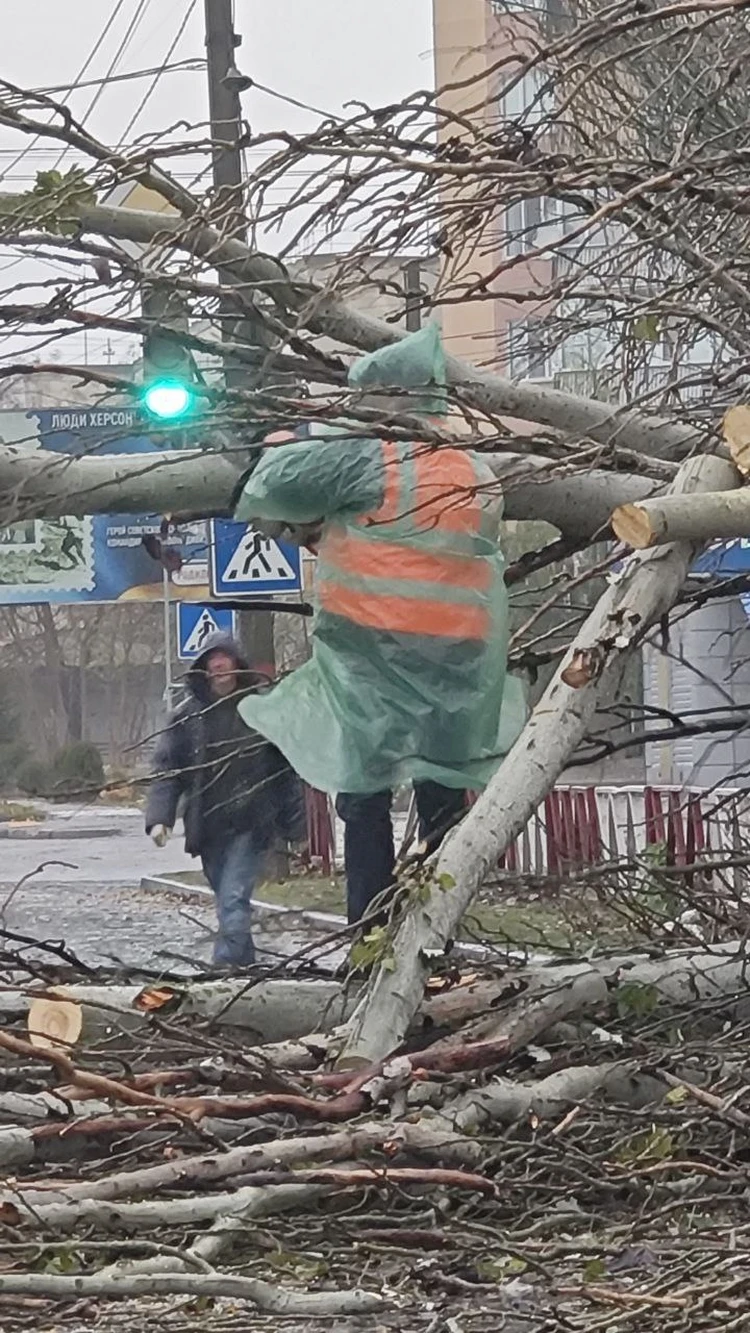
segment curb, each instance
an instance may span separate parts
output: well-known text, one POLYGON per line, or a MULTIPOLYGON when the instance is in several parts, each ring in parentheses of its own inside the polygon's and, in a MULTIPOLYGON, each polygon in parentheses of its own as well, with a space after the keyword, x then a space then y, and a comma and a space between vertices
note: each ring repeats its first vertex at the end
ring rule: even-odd
MULTIPOLYGON (((271 916, 279 918, 294 916, 313 928, 325 933, 332 933, 345 927, 347 923, 343 916, 312 911, 297 907, 269 903, 261 899, 253 898, 253 907, 258 916, 271 916)), ((140 888, 147 892, 166 894, 176 897, 183 901, 213 902, 214 896, 211 889, 200 885, 190 885, 178 880, 155 876, 146 876, 141 879, 140 888)))
POLYGON ((119 826, 105 826, 101 827, 87 826, 73 828, 66 826, 56 828, 47 826, 33 828, 0 824, 0 839, 27 841, 73 841, 121 836, 123 831, 119 826))
MULTIPOLYGON (((294 917, 316 930, 326 934, 331 934, 346 927, 346 918, 342 916, 305 910, 301 908, 269 903, 253 898, 253 907, 259 917, 272 916, 277 918, 294 917)), ((198 885, 190 885, 178 880, 155 876, 146 876, 141 879, 140 889, 148 892, 171 895, 183 901, 212 902, 214 896, 211 889, 198 885)), ((469 961, 482 962, 497 957, 496 952, 483 946, 460 942, 453 944, 454 952, 469 961)))

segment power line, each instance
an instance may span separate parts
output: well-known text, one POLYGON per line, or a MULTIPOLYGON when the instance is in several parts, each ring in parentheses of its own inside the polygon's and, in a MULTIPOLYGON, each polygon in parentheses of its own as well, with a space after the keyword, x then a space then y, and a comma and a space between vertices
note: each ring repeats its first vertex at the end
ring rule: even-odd
MULTIPOLYGON (((71 91, 76 88, 80 80, 89 68, 107 37, 125 1, 119 0, 115 7, 100 35, 82 66, 71 87, 71 91)), ((10 172, 21 161, 25 154, 39 139, 42 135, 38 134, 32 139, 31 144, 27 145, 22 149, 8 169, 10 172)))
POLYGON ((86 88, 134 80, 151 76, 161 70, 165 72, 174 72, 204 70, 206 63, 205 59, 198 57, 193 57, 165 66, 152 67, 109 76, 105 75, 97 78, 83 81, 79 77, 71 84, 53 85, 31 89, 32 93, 45 96, 50 96, 55 93, 77 91, 86 88))
POLYGON ((162 65, 154 74, 153 78, 140 103, 122 135, 121 146, 126 142, 129 134, 140 117, 144 109, 154 92, 162 75, 167 69, 170 61, 185 31, 196 6, 197 0, 190 0, 186 12, 167 52, 162 65))
MULTIPOLYGON (((151 0, 138 0, 137 7, 126 32, 113 58, 101 84, 84 113, 79 119, 81 124, 84 124, 98 103, 111 77, 115 72, 138 30, 150 6, 151 0)), ((68 150, 65 146, 56 161, 53 169, 57 171, 68 150)))

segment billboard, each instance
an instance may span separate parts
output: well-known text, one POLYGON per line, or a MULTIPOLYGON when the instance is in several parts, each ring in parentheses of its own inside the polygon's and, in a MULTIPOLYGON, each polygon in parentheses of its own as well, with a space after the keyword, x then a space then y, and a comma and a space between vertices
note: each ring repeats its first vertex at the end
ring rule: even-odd
MULTIPOLYGON (((208 526, 203 520, 172 526, 165 532, 161 515, 108 514, 84 518, 30 519, 0 528, 0 604, 107 602, 162 599, 163 593, 163 566, 150 555, 142 539, 151 537, 178 551, 181 558, 170 577, 170 594, 176 599, 203 601, 208 598, 208 526)), ((123 407, 33 409, 16 412, 0 411, 0 445, 18 443, 59 454, 92 456, 156 452, 163 448, 145 433, 145 425, 135 408, 123 407)))

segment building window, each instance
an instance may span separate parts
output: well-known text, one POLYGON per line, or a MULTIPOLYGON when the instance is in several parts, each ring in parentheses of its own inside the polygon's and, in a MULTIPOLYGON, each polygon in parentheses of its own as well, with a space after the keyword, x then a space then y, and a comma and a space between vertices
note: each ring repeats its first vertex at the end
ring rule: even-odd
POLYGON ((509 322, 507 330, 508 367, 513 379, 549 380, 553 377, 557 360, 556 350, 552 343, 549 329, 537 320, 509 322))
POLYGON ((544 73, 536 68, 532 68, 516 79, 500 99, 500 111, 503 118, 520 124, 527 127, 539 124, 551 117, 554 107, 554 98, 551 90, 547 87, 548 81, 544 73))
POLYGON ((528 16, 536 21, 537 25, 543 25, 549 35, 563 30, 566 19, 564 0, 490 0, 490 6, 494 15, 499 19, 521 15, 528 16))
POLYGON ((533 196, 514 203, 506 210, 505 221, 506 247, 508 255, 521 255, 533 248, 547 244, 560 238, 562 234, 563 221, 557 200, 544 196, 533 196))

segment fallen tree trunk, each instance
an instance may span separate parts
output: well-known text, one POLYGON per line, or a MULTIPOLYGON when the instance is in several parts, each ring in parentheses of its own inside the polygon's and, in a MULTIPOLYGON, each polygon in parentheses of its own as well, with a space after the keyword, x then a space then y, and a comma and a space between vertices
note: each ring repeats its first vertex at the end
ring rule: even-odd
POLYGON ((642 1073, 632 1061, 573 1067, 558 1071, 534 1083, 523 1083, 505 1078, 494 1079, 485 1089, 471 1091, 458 1098, 434 1119, 433 1123, 444 1123, 446 1128, 474 1135, 492 1124, 512 1124, 532 1120, 556 1120, 570 1107, 589 1100, 596 1094, 602 1094, 619 1104, 639 1107, 658 1103, 668 1091, 668 1085, 656 1077, 642 1073))
POLYGON ((117 1231, 120 1227, 130 1232, 151 1231, 167 1226, 194 1228, 223 1217, 244 1222, 285 1212, 321 1197, 333 1188, 320 1185, 291 1183, 275 1186, 247 1186, 217 1193, 203 1192, 185 1197, 118 1202, 89 1197, 74 1201, 35 1202, 33 1208, 25 1205, 25 1194, 15 1203, 9 1201, 3 1205, 5 1218, 25 1227, 67 1233, 84 1226, 106 1231, 117 1231))
MULTIPOLYGON (((427 900, 411 902, 397 926, 387 966, 377 966, 352 1018, 340 1059, 342 1067, 357 1067, 375 1062, 401 1043, 420 1005, 432 955, 442 953, 493 864, 522 829, 554 783, 591 724, 595 710, 613 696, 629 655, 642 641, 649 626, 671 607, 683 584, 699 545, 684 542, 630 557, 619 579, 600 599, 522 733, 478 801, 442 849, 427 900)), ((702 457, 684 463, 672 489, 677 494, 735 488, 740 480, 734 466, 716 457, 702 457)))
POLYGON ((432 1131, 428 1123, 403 1123, 369 1122, 331 1133, 276 1139, 257 1146, 243 1146, 222 1152, 177 1159, 130 1171, 121 1171, 93 1181, 77 1181, 63 1186, 35 1181, 22 1192, 16 1188, 0 1191, 0 1204, 7 1203, 21 1209, 27 1221, 34 1221, 35 1209, 54 1204, 65 1207, 83 1200, 114 1201, 135 1194, 147 1194, 172 1188, 195 1185, 203 1189, 216 1182, 254 1172, 274 1170, 303 1161, 344 1161, 368 1156, 374 1150, 382 1150, 385 1143, 427 1159, 454 1161, 461 1166, 475 1166, 482 1157, 482 1148, 461 1136, 432 1131))
POLYGON ((621 505, 613 511, 611 518, 612 529, 618 538, 632 548, 638 550, 673 541, 707 542, 722 539, 728 540, 750 536, 750 490, 741 490, 733 493, 710 493, 702 495, 699 507, 691 496, 669 496, 621 505))
POLYGON ((24 517, 39 515, 50 518, 121 512, 142 512, 199 513, 205 517, 231 513, 231 500, 244 466, 240 457, 225 456, 219 451, 177 451, 138 456, 84 457, 62 456, 46 450, 6 446, 0 447, 0 492, 3 513, 13 511, 24 517))
MULTIPOLYGON (((244 465, 240 455, 226 455, 218 451, 175 451, 148 455, 80 458, 51 454, 47 451, 8 446, 0 448, 0 495, 3 505, 29 518, 40 514, 47 518, 117 512, 141 512, 199 513, 203 516, 229 514, 244 465)), ((550 522, 566 537, 583 541, 608 528, 612 511, 619 506, 635 503, 656 494, 664 483, 642 475, 594 469, 584 472, 540 456, 488 452, 484 457, 497 477, 506 484, 505 513, 507 519, 550 522)))
POLYGON ((332 1030, 345 1019, 355 1003, 338 982, 326 980, 260 979, 253 981, 238 979, 190 983, 181 986, 162 984, 147 987, 127 986, 56 986, 39 995, 18 993, 18 1013, 26 1012, 29 1037, 58 1039, 64 1031, 72 1033, 77 1025, 71 1026, 71 1005, 81 1007, 80 1029, 72 1040, 86 1042, 111 1037, 114 1031, 134 1032, 147 1026, 152 1013, 171 1018, 193 1017, 240 1029, 247 1043, 284 1042, 299 1039, 325 1028, 332 1030))
POLYGON ((664 484, 646 476, 594 469, 577 471, 552 460, 529 455, 484 454, 483 458, 503 486, 504 517, 510 520, 547 522, 558 529, 564 537, 584 541, 608 532, 613 509, 645 500, 663 489, 664 484))

